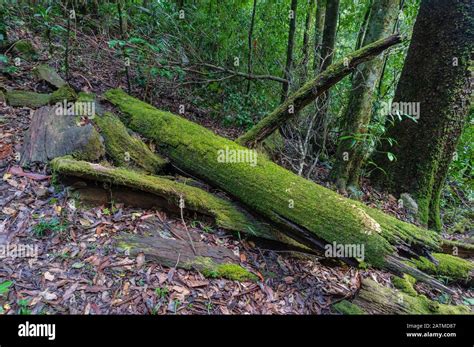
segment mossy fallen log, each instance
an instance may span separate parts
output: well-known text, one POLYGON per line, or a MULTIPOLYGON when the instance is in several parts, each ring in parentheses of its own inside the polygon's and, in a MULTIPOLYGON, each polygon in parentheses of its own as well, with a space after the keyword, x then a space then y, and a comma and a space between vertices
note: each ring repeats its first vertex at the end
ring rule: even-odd
POLYGON ((49 66, 44 64, 39 65, 33 69, 33 72, 37 78, 38 79, 44 81, 57 88, 61 88, 67 84, 59 75, 54 69, 49 66))
POLYGON ((297 114, 303 108, 318 97, 343 78, 354 71, 359 64, 371 60, 390 47, 402 41, 401 35, 393 35, 372 43, 350 54, 341 60, 330 66, 313 79, 304 84, 303 86, 291 95, 279 106, 272 112, 261 120, 235 142, 248 147, 254 147, 275 131, 279 127, 297 114))
MULTIPOLYGON (((180 200, 184 205, 183 212, 192 212, 210 218, 219 227, 223 229, 279 241, 278 234, 267 225, 257 220, 243 210, 230 202, 198 188, 157 176, 146 175, 129 169, 108 167, 83 161, 79 161, 69 157, 64 157, 51 160, 51 166, 55 173, 66 176, 77 177, 95 181, 107 183, 113 186, 125 187, 136 190, 150 193, 161 200, 157 204, 172 212, 180 211, 180 200)), ((286 236, 280 235, 284 241, 286 236)))
MULTIPOLYGON (((379 267, 402 268, 401 263, 392 264, 392 254, 398 252, 402 255, 424 254, 430 249, 440 249, 440 237, 435 233, 398 220, 376 209, 368 207, 359 202, 347 199, 332 191, 296 175, 261 156, 251 162, 222 161, 221 153, 245 153, 249 150, 231 141, 218 136, 200 126, 168 112, 161 111, 117 89, 106 92, 105 97, 127 115, 131 129, 155 141, 161 151, 179 168, 225 191, 273 224, 293 239, 315 250, 326 251, 326 244, 358 245, 364 248, 364 260, 372 265, 379 267)), ((440 284, 440 288, 447 289, 440 284)))
POLYGON ((117 237, 117 246, 121 249, 132 255, 144 254, 145 260, 155 262, 168 267, 177 267, 192 270, 197 270, 207 277, 214 278, 223 277, 231 280, 244 281, 253 281, 257 280, 257 276, 253 274, 248 270, 239 265, 239 259, 227 248, 208 245, 202 242, 192 242, 185 240, 163 238, 157 235, 153 236, 146 236, 123 233, 117 237))
POLYGON ((50 105, 60 102, 67 101, 76 101, 77 96, 74 90, 70 86, 65 85, 58 89, 52 93, 48 94, 39 93, 28 91, 21 91, 17 90, 13 91, 7 91, 5 96, 8 105, 15 107, 21 107, 38 108, 49 104, 50 105))
POLYGON ((469 307, 462 305, 448 305, 439 303, 430 299, 423 295, 419 295, 411 291, 407 292, 383 286, 370 279, 363 279, 360 291, 352 302, 343 301, 333 305, 333 308, 337 311, 344 314, 470 314, 469 307))
POLYGON ((43 94, 34 92, 26 91, 7 91, 5 95, 6 97, 7 104, 14 107, 24 107, 35 108, 43 106, 48 104, 51 98, 51 94, 43 94))
POLYGON ((474 268, 474 263, 470 261, 452 255, 441 253, 435 253, 431 256, 439 263, 435 264, 426 258, 422 257, 408 261, 408 263, 422 271, 440 278, 447 279, 448 281, 455 282, 470 286, 474 284, 473 280, 474 268))
POLYGON ((20 166, 27 166, 33 163, 46 163, 54 158, 66 155, 74 155, 76 158, 86 160, 97 160, 106 153, 100 136, 93 126, 89 124, 82 126, 77 125, 74 117, 57 112, 57 107, 44 106, 34 112, 30 126, 26 134, 23 146, 21 151, 20 166))
POLYGON ((131 136, 124 125, 117 117, 110 113, 106 113, 103 115, 99 115, 94 118, 94 122, 99 126, 100 132, 103 137, 107 153, 113 160, 117 166, 128 167, 137 167, 149 173, 158 173, 166 166, 167 160, 154 153, 140 140, 131 136))

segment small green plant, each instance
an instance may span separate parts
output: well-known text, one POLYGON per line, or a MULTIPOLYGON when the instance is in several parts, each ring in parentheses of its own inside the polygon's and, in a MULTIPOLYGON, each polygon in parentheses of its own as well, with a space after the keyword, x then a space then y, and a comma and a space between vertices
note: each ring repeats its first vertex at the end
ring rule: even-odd
POLYGON ((181 305, 182 304, 180 300, 176 299, 174 299, 173 302, 173 310, 176 315, 178 309, 181 305))
POLYGON ((164 288, 158 287, 160 288, 156 288, 155 291, 156 296, 160 299, 165 299, 169 292, 168 288, 164 288))
POLYGON ((206 309, 209 315, 211 313, 213 309, 213 305, 211 301, 208 301, 205 305, 206 309))
POLYGON ((29 303, 27 299, 19 299, 17 302, 19 308, 18 313, 20 315, 30 315, 31 313, 30 309, 28 307, 29 303))
POLYGON ((9 289, 13 283, 12 281, 5 281, 1 283, 0 284, 0 297, 4 297, 8 296, 9 289))
POLYGON ((108 215, 112 214, 111 213, 109 208, 104 208, 102 211, 103 214, 108 216, 108 215))
POLYGON ((43 237, 48 233, 56 233, 64 231, 67 227, 67 223, 63 223, 61 222, 56 218, 52 218, 49 220, 41 221, 33 227, 33 232, 35 236, 39 237, 43 237))

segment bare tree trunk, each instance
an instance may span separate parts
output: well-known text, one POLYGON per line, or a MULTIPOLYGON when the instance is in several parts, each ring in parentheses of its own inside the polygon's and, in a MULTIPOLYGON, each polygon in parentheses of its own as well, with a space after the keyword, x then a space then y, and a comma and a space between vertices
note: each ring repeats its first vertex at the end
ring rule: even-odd
POLYGON ((297 0, 291 0, 291 8, 289 14, 290 19, 289 24, 289 31, 287 49, 287 56, 285 69, 284 74, 284 78, 288 81, 290 81, 283 84, 281 100, 282 103, 286 99, 291 81, 291 72, 293 63, 293 56, 294 42, 296 27, 297 0))
POLYGON ((302 63, 303 67, 302 72, 302 80, 306 80, 308 72, 309 54, 309 33, 311 25, 313 7, 314 3, 315 0, 308 0, 307 11, 305 22, 305 26, 303 36, 303 43, 302 52, 303 58, 302 63))
POLYGON ((316 14, 315 27, 315 41, 314 60, 313 67, 315 75, 316 75, 320 72, 320 68, 322 60, 321 56, 321 52, 323 33, 324 28, 326 5, 326 0, 317 0, 316 14))
MULTIPOLYGON (((321 47, 321 57, 320 72, 325 71, 327 67, 331 65, 334 57, 335 42, 338 22, 339 0, 328 0, 326 6, 323 35, 321 47)), ((319 147, 320 151, 324 151, 327 134, 328 121, 327 112, 329 93, 327 92, 319 96, 316 102, 316 112, 318 112, 317 120, 314 124, 314 135, 312 138, 312 152, 318 152, 317 148, 319 147)))
MULTIPOLYGON (((248 37, 248 76, 252 75, 252 49, 253 45, 252 39, 254 26, 256 10, 257 0, 253 0, 253 6, 251 20, 248 37)), ((249 79, 248 79, 247 90, 247 95, 250 91, 251 80, 249 79)))

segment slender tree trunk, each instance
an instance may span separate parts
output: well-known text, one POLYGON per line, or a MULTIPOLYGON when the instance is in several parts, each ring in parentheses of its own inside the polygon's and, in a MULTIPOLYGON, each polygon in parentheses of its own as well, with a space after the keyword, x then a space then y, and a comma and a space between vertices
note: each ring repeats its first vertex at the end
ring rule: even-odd
MULTIPOLYGON (((339 0, 327 0, 325 14, 323 35, 321 47, 321 62, 319 72, 323 72, 326 68, 332 64, 334 54, 336 34, 338 22, 339 0)), ((316 112, 319 114, 318 121, 314 123, 314 134, 311 146, 313 152, 318 152, 318 146, 320 151, 324 151, 327 134, 328 120, 327 113, 329 94, 329 92, 324 92, 316 101, 316 112)))
MULTIPOLYGON (((291 7, 289 17, 290 17, 289 26, 289 31, 287 49, 287 53, 286 64, 284 73, 284 77, 287 81, 291 81, 291 73, 293 62, 293 56, 294 42, 296 27, 297 0, 291 0, 291 7)), ((287 82, 283 84, 281 99, 283 103, 287 96, 290 82, 287 82)))
POLYGON ((66 81, 69 81, 69 54, 70 34, 70 27, 71 15, 70 11, 66 6, 67 26, 66 38, 65 47, 65 75, 66 81))
POLYGON ((323 60, 321 66, 321 71, 324 71, 328 66, 332 64, 334 53, 336 35, 338 20, 339 0, 329 0, 327 3, 325 17, 323 34, 321 54, 323 60))
POLYGON ((311 25, 313 6, 315 0, 308 0, 307 15, 306 15, 304 32, 303 37, 303 42, 302 53, 303 57, 302 62, 303 67, 302 72, 302 81, 306 80, 308 72, 309 52, 309 33, 311 25))
POLYGON ((373 4, 373 0, 370 0, 368 5, 367 6, 361 26, 359 32, 356 44, 356 49, 359 49, 363 44, 365 35, 367 31, 367 27, 369 20, 371 11, 373 4))
MULTIPOLYGON (((367 143, 368 128, 371 118, 373 102, 373 95, 381 75, 384 59, 383 54, 369 62, 362 64, 352 76, 352 90, 349 99, 349 103, 342 120, 342 129, 341 136, 344 137, 340 142, 337 149, 336 162, 331 174, 333 180, 337 182, 340 189, 345 190, 347 184, 358 188, 361 167, 369 149, 367 143)), ((366 29, 362 28, 359 37, 363 37, 360 43, 364 46, 390 34, 398 14, 398 0, 373 0, 371 7, 367 12, 371 12, 366 24, 366 29)))
POLYGON ((315 29, 315 44, 313 68, 316 76, 320 71, 321 61, 322 61, 321 56, 321 51, 323 34, 325 18, 326 4, 326 0, 317 0, 316 12, 315 29))
MULTIPOLYGON (((373 179, 398 194, 408 192, 418 201, 418 219, 424 224, 439 230, 441 226, 439 211, 439 199, 448 169, 458 142, 459 136, 465 123, 468 109, 470 92, 472 88, 469 84, 469 67, 474 38, 474 8, 470 0, 454 0, 449 2, 438 0, 422 0, 405 63, 396 92, 393 106, 411 105, 419 102, 419 118, 416 123, 412 119, 406 118, 394 124, 388 131, 386 136, 392 138, 398 142, 391 148, 385 144, 374 158, 377 165, 385 170, 386 175, 378 171, 373 179), (385 153, 392 151, 396 157, 396 161, 389 161, 385 153), (448 25, 441 23, 453 23, 448 25)), ((411 110, 401 110, 406 114, 411 110)))
MULTIPOLYGON (((123 42, 126 38, 125 33, 125 24, 122 13, 122 9, 121 0, 117 1, 117 7, 119 18, 119 22, 121 39, 123 42)), ((127 61, 128 57, 126 51, 124 47, 122 47, 122 53, 124 61, 125 69, 127 84, 127 89, 128 93, 131 93, 131 87, 129 69, 129 61, 127 61)))
MULTIPOLYGON (((254 27, 255 18, 256 10, 257 0, 253 0, 253 6, 251 20, 248 37, 248 74, 251 75, 252 73, 252 48, 253 44, 252 40, 254 27)), ((249 79, 248 79, 247 90, 247 95, 250 91, 251 80, 249 79)))

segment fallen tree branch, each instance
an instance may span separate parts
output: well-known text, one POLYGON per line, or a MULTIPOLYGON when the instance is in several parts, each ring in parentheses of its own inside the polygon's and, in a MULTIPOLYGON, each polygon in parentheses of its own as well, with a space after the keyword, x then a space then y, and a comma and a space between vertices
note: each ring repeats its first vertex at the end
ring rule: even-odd
POLYGON ((275 233, 271 232, 270 228, 264 224, 257 221, 249 215, 228 201, 217 197, 201 189, 161 177, 142 174, 134 171, 120 168, 106 167, 102 165, 77 160, 67 157, 52 159, 51 166, 54 172, 64 176, 77 177, 110 184, 114 186, 125 187, 153 194, 157 205, 165 208, 169 211, 179 214, 180 197, 184 199, 186 211, 194 212, 212 219, 217 226, 230 231, 240 232, 260 237, 277 240, 275 233))
POLYGON ((393 35, 377 41, 354 52, 338 62, 330 66, 323 72, 313 79, 304 84, 303 86, 291 95, 278 107, 254 126, 237 140, 237 143, 249 147, 254 147, 275 131, 279 127, 297 114, 303 108, 347 75, 354 71, 357 66, 362 63, 372 59, 390 47, 403 41, 400 35, 393 35))
POLYGON ((188 241, 168 239, 157 235, 151 236, 143 236, 124 233, 117 237, 117 246, 132 255, 137 255, 143 253, 147 261, 155 262, 168 267, 177 267, 187 269, 193 269, 201 272, 204 276, 213 278, 218 277, 222 277, 233 280, 243 281, 256 280, 258 277, 239 265, 239 259, 234 255, 232 251, 224 247, 211 246, 201 242, 195 242, 192 247, 188 241))
POLYGON ((426 296, 417 294, 411 295, 403 291, 389 288, 379 284, 371 279, 363 279, 361 289, 353 301, 349 302, 345 300, 338 303, 333 306, 338 312, 345 314, 466 314, 470 313, 469 307, 461 305, 451 305, 441 304, 435 301, 430 300, 426 296))

